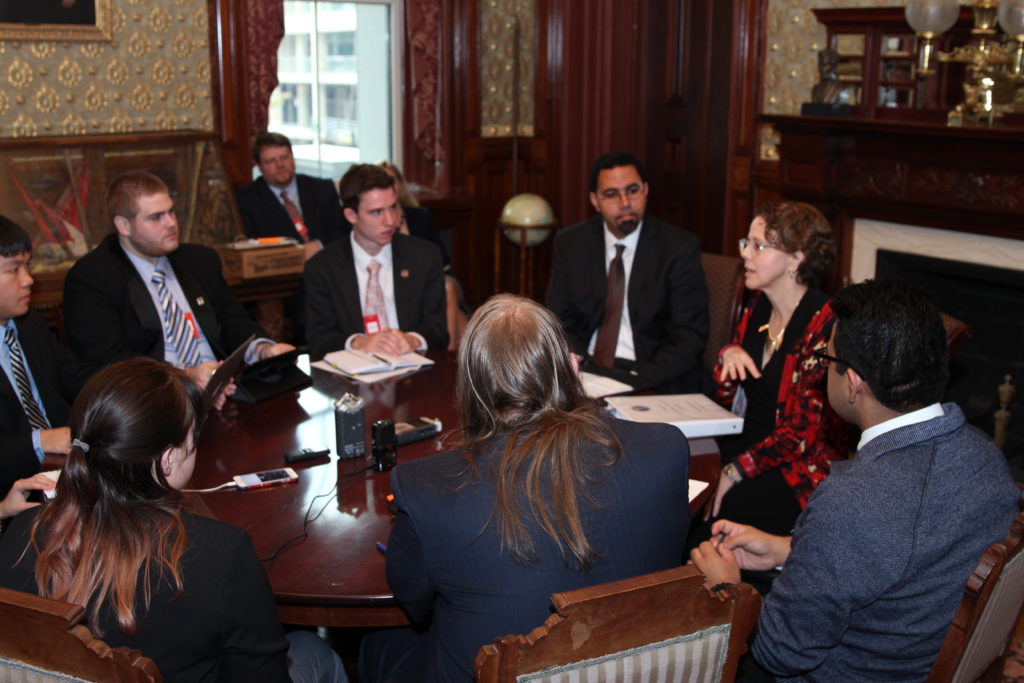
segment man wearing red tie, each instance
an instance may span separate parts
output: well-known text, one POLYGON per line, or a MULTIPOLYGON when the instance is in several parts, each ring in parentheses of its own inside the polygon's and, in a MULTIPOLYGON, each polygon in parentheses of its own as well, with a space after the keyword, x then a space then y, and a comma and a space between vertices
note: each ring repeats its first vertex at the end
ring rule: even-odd
POLYGON ((246 236, 253 238, 281 236, 293 238, 304 244, 307 260, 347 232, 342 215, 338 194, 332 181, 297 173, 290 139, 281 134, 265 132, 256 137, 252 146, 252 159, 262 175, 256 181, 237 190, 236 196, 246 236))
POLYGON ((393 178, 379 166, 366 164, 352 165, 340 182, 340 193, 344 207, 344 216, 353 226, 349 238, 337 241, 309 261, 304 277, 307 305, 307 338, 313 353, 325 353, 343 348, 398 354, 429 348, 445 348, 448 340, 446 323, 443 266, 440 250, 429 242, 399 233, 401 213, 393 178))

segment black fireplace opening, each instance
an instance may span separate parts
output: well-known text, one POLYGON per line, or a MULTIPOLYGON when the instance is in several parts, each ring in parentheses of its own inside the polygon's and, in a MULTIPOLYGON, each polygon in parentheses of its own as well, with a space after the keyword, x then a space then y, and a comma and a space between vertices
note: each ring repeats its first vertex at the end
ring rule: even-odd
POLYGON ((1015 470, 1015 477, 1020 481, 1024 472, 1024 271, 1020 271, 887 250, 877 250, 876 278, 901 278, 919 284, 934 297, 943 312, 968 324, 975 336, 961 348, 951 362, 951 376, 945 400, 956 402, 963 410, 968 421, 991 436, 994 431, 994 417, 999 405, 998 387, 1009 374, 1016 391, 1009 408, 1010 416, 1004 452, 1015 470))

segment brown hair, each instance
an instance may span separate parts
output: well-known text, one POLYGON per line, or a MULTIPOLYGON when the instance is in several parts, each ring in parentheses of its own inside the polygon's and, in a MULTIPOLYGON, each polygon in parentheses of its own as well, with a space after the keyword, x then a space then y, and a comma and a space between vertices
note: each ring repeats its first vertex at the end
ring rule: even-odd
POLYGON ((492 297, 472 316, 458 352, 457 402, 464 431, 464 454, 475 473, 480 453, 493 438, 504 437, 504 447, 494 473, 496 489, 492 518, 496 523, 501 543, 518 561, 536 561, 534 544, 524 519, 528 513, 559 548, 564 558, 571 559, 581 571, 598 555, 585 535, 580 512, 581 502, 594 504, 588 490, 599 478, 594 466, 612 465, 621 454, 621 444, 601 414, 598 404, 587 397, 571 363, 570 348, 560 324, 552 313, 529 299, 503 294, 492 297))
POLYGON ((353 164, 339 181, 339 193, 343 206, 358 212, 360 198, 363 193, 376 189, 386 189, 395 187, 396 183, 394 178, 381 167, 373 164, 353 164))
POLYGON ((835 249, 832 231, 827 221, 819 210, 807 203, 784 201, 769 201, 759 206, 754 215, 763 218, 766 224, 765 231, 766 240, 791 255, 799 251, 803 253, 804 259, 797 268, 796 279, 800 284, 815 285, 835 264, 835 249))
POLYGON ((396 187, 400 204, 407 207, 419 207, 420 203, 410 191, 405 181, 404 175, 398 166, 384 159, 378 165, 382 168, 392 174, 396 181, 396 187))
POLYGON ((137 587, 141 584, 143 612, 149 607, 151 579, 154 575, 174 586, 179 595, 183 589, 180 562, 188 544, 175 491, 169 486, 161 466, 161 457, 168 448, 187 446, 190 433, 195 443, 206 408, 204 393, 183 371, 149 358, 135 358, 104 368, 87 383, 73 405, 70 421, 71 435, 88 446, 73 445, 57 485, 57 496, 43 508, 32 529, 32 543, 38 554, 34 575, 42 596, 89 606, 91 626, 97 631, 100 608, 106 606, 115 614, 121 631, 130 637, 138 631, 135 612, 137 587))
POLYGON ((169 194, 169 189, 165 182, 157 176, 144 171, 130 171, 119 176, 111 183, 106 196, 106 204, 109 216, 111 220, 116 216, 121 216, 133 221, 138 211, 138 198, 162 193, 169 194))
POLYGON ((251 154, 254 164, 260 164, 260 155, 264 147, 276 147, 280 146, 287 147, 291 152, 292 148, 290 139, 285 135, 278 133, 265 131, 254 138, 251 148, 251 154))

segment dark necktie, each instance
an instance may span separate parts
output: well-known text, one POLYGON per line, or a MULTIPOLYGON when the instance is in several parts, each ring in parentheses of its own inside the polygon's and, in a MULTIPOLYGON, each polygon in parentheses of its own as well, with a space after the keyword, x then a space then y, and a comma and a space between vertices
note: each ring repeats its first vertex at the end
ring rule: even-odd
POLYGON ((308 231, 300 211, 294 202, 288 196, 286 191, 282 191, 280 194, 284 207, 303 243, 309 242, 308 231))
POLYGON ((184 367, 192 367, 199 364, 200 356, 199 344, 196 338, 196 331, 178 306, 165 284, 165 274, 160 270, 155 270, 151 280, 156 287, 161 306, 164 322, 163 326, 165 338, 165 343, 175 349, 180 364, 184 367))
POLYGON ((35 430, 50 429, 50 424, 37 403, 33 395, 21 347, 13 329, 8 327, 5 334, 5 341, 9 349, 12 369, 15 378, 16 388, 31 428, 35 430))
POLYGON ((623 308, 625 289, 625 276, 622 256, 625 246, 621 244, 616 244, 616 253, 609 265, 608 273, 606 301, 604 315, 597 337, 593 357, 596 364, 606 367, 611 367, 614 361, 623 308))

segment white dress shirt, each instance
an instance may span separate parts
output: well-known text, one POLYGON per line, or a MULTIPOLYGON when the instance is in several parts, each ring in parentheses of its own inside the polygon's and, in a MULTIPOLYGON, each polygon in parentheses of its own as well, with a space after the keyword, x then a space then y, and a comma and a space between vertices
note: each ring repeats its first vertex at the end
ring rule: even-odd
POLYGON ((935 403, 923 408, 896 417, 873 426, 863 431, 857 447, 858 451, 872 440, 890 431, 906 426, 927 421, 944 415, 944 411, 940 403, 935 403))
MULTIPOLYGON (((358 283, 360 307, 361 311, 365 308, 369 276, 368 267, 371 260, 376 260, 381 264, 378 272, 378 276, 385 304, 388 320, 388 327, 395 329, 400 329, 395 301, 394 286, 392 244, 387 244, 375 255, 370 255, 356 242, 354 229, 350 235, 356 278, 358 283)), ((407 332, 418 340, 417 350, 424 350, 428 347, 425 338, 416 332, 407 332)), ((359 335, 353 334, 346 341, 345 348, 350 350, 353 339, 359 335)))

